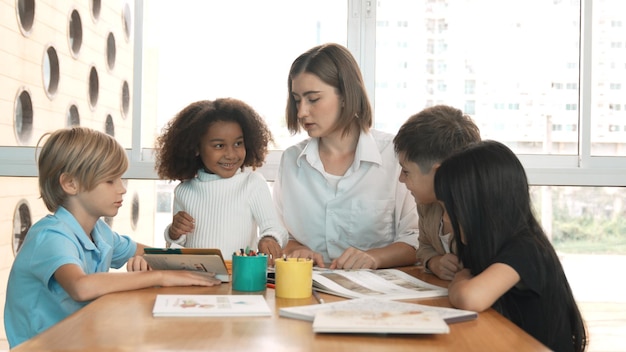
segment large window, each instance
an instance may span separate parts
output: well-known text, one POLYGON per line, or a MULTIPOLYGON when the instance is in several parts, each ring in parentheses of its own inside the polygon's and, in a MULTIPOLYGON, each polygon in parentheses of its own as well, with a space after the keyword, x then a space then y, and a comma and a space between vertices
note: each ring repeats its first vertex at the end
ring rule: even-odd
MULTIPOLYGON (((78 1, 39 0, 47 6, 32 7, 30 12, 14 11, 20 22, 0 27, 0 77, 0 125, 0 178, 5 218, 5 242, 19 246, 27 227, 47 213, 38 195, 34 146, 44 132, 74 124, 109 131, 127 149, 130 162, 128 190, 121 214, 107 221, 118 231, 152 245, 163 246, 162 229, 171 221, 172 183, 158 180, 154 168, 153 145, 164 124, 186 105, 196 100, 232 97, 246 101, 265 117, 278 142, 261 169, 271 185, 283 149, 304 137, 289 135, 284 123, 288 69, 296 56, 315 45, 333 41, 347 46, 359 62, 375 111, 375 127, 393 133, 411 115, 426 107, 440 103, 456 106, 472 116, 480 127, 483 137, 503 141, 518 153, 528 173, 537 213, 560 253, 625 254, 626 119, 626 0, 317 0, 179 0, 175 1, 125 0, 90 15, 90 7, 78 1), (55 38, 66 38, 76 45, 75 19, 80 18, 83 49, 77 56, 74 45, 55 45, 59 65, 57 86, 45 54, 55 38), (105 45, 110 32, 115 36, 115 65, 107 65, 111 48, 105 45), (67 13, 66 24, 52 24, 51 13, 67 13), (97 72, 95 83, 89 72, 97 72)), ((579 268, 593 270, 574 288, 577 295, 596 284, 587 284, 591 277, 606 285, 613 280, 599 275, 607 268, 591 266, 599 262, 595 258, 579 268)), ((8 277, 8 264, 0 268, 0 275, 8 277)), ((0 254, 9 259, 12 250, 0 254)))
MULTIPOLYGON (((265 117, 279 142, 262 171, 270 181, 274 177, 281 150, 303 137, 289 135, 284 125, 287 74, 290 64, 297 55, 317 44, 332 41, 347 45, 360 63, 375 110, 375 127, 393 133, 405 119, 427 106, 443 103, 461 107, 477 121, 484 137, 504 141, 517 152, 525 165, 531 182, 538 185, 626 186, 626 107, 622 90, 626 88, 626 6, 621 0, 580 0, 502 2, 497 0, 448 1, 444 0, 324 0, 311 3, 298 0, 277 0, 269 3, 252 0, 209 1, 187 0, 172 2, 135 0, 133 4, 134 74, 124 96, 130 96, 130 109, 126 106, 123 121, 114 116, 117 136, 128 150, 132 161, 128 177, 155 179, 152 148, 162 125, 187 104, 195 100, 231 96, 247 101, 265 117)), ((25 141, 23 132, 15 143, 6 138, 1 142, 9 148, 0 149, 0 175, 36 175, 32 147, 45 128, 41 126, 44 114, 33 110, 32 135, 25 141)), ((23 128, 21 109, 14 108, 11 112, 16 126, 23 128)), ((119 89, 103 82, 103 92, 116 94, 119 89)), ((96 111, 92 119, 101 119, 107 113, 96 111)), ((5 103, 14 107, 16 99, 5 103)), ((33 109, 42 104, 35 100, 33 109)), ((32 91, 27 84, 22 91, 32 91)))
POLYGON ((154 143, 154 138, 164 124, 189 103, 198 100, 232 97, 245 101, 261 113, 272 129, 280 149, 290 145, 295 140, 288 133, 284 119, 284 114, 287 98, 287 74, 292 61, 300 54, 313 46, 327 42, 336 42, 345 45, 348 37, 347 32, 348 5, 346 1, 328 0, 317 1, 313 4, 300 1, 283 0, 267 2, 251 0, 209 1, 201 0, 185 0, 176 2, 160 1, 145 1, 143 8, 143 78, 152 89, 143 91, 143 116, 151 116, 149 128, 142 128, 142 147, 151 148, 154 143))
MULTIPOLYGON (((523 1, 516 5, 495 0, 471 1, 415 0, 346 1, 326 0, 309 7, 298 1, 279 1, 282 11, 265 11, 268 4, 252 0, 210 1, 184 0, 175 4, 145 1, 138 11, 143 34, 141 42, 143 85, 134 97, 141 100, 141 133, 135 132, 143 152, 137 152, 139 164, 152 161, 150 149, 163 124, 188 103, 195 100, 231 96, 247 101, 266 118, 278 140, 277 152, 271 155, 263 172, 271 180, 282 149, 303 137, 288 135, 283 119, 286 96, 286 72, 296 55, 315 45, 331 41, 347 45, 360 63, 375 109, 375 127, 394 133, 405 119, 427 106, 443 103, 459 107, 475 118, 484 137, 505 142, 519 154, 533 184, 614 186, 626 184, 626 104, 620 101, 626 77, 625 43, 626 18, 619 9, 625 6, 618 0, 594 1, 523 1), (499 13, 488 20, 476 20, 488 13, 499 13)), ((140 175, 150 168, 135 168, 140 175)))

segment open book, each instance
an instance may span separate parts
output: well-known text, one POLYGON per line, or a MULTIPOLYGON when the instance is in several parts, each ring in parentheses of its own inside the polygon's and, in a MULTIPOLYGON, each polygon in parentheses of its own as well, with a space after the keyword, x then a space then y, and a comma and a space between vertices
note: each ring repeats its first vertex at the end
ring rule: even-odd
POLYGON ((144 258, 153 270, 188 270, 204 272, 215 273, 215 277, 223 282, 230 282, 230 276, 220 250, 207 248, 179 248, 144 248, 144 258))
POLYGON ((447 289, 427 283, 397 269, 361 270, 332 270, 320 268, 314 268, 313 275, 313 288, 318 291, 347 298, 372 298, 395 299, 395 300, 447 296, 448 292, 447 289))
POLYGON ((473 320, 479 316, 476 312, 453 308, 433 306, 373 298, 359 298, 329 303, 279 308, 279 316, 283 317, 308 321, 314 321, 318 313, 327 311, 362 312, 390 312, 394 311, 405 312, 419 311, 424 312, 433 312, 439 315, 447 324, 473 320))
POLYGON ((271 311, 266 301, 262 295, 191 295, 169 294, 158 294, 153 307, 153 317, 196 317, 200 316, 215 317, 240 316, 272 316, 271 311))
POLYGON ((318 313, 313 323, 313 331, 316 333, 359 333, 382 334, 436 334, 449 333, 449 327, 439 315, 435 312, 426 312, 418 310, 406 311, 355 311, 327 310, 318 313))

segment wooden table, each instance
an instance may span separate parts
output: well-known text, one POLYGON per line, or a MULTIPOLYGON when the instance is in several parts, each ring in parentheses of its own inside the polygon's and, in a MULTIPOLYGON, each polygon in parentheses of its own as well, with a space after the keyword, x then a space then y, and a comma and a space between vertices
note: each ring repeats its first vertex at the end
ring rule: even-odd
MULTIPOLYGON (((215 287, 190 287, 152 288, 105 295, 46 331, 16 347, 13 351, 134 351, 195 351, 200 350, 223 351, 343 351, 412 351, 549 351, 546 347, 492 309, 479 314, 477 320, 451 324, 449 334, 427 335, 390 335, 313 334, 311 322, 279 317, 277 308, 317 303, 313 297, 305 299, 287 299, 275 298, 273 288, 262 292, 270 306, 276 310, 272 317, 223 318, 195 317, 153 318, 151 312, 157 294, 243 294, 232 290, 230 283, 215 287)), ((444 282, 416 267, 410 267, 403 270, 427 282, 445 286, 444 282)), ((450 307, 447 297, 414 300, 424 304, 450 307)), ((336 296, 322 295, 327 302, 343 300, 336 296)))

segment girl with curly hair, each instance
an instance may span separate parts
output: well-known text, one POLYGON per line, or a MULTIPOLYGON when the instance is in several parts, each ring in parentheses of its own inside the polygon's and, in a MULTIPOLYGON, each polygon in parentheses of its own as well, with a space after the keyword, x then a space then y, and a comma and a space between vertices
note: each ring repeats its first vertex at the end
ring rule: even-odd
POLYGON ((174 189, 173 221, 165 230, 166 242, 193 248, 218 248, 224 253, 233 252, 249 246, 276 258, 282 256, 282 248, 287 240, 287 233, 278 218, 272 200, 269 188, 264 177, 254 169, 263 165, 268 149, 268 144, 273 141, 272 135, 262 118, 252 107, 237 99, 223 98, 212 101, 206 100, 191 103, 176 115, 164 128, 163 133, 156 139, 156 170, 161 179, 183 181, 174 189))

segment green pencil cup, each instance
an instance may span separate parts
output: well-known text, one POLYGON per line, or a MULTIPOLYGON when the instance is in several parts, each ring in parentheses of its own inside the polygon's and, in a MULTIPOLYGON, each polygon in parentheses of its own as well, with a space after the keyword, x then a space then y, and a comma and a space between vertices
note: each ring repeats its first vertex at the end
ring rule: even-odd
POLYGON ((242 291, 246 292, 261 291, 266 288, 267 272, 267 256, 263 255, 253 256, 244 256, 232 255, 232 289, 236 291, 242 291))

